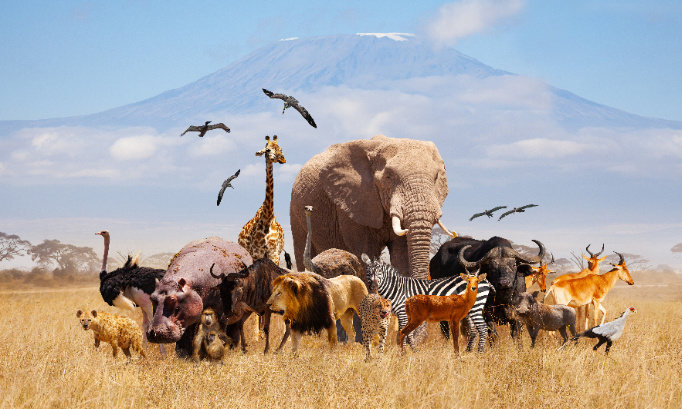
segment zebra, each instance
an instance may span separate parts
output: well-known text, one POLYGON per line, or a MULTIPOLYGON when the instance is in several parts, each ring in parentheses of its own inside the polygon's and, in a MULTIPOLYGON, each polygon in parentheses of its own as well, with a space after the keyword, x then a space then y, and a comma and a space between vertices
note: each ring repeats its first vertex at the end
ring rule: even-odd
MULTIPOLYGON (((417 279, 403 276, 392 265, 381 262, 379 258, 371 260, 364 252, 361 257, 367 266, 366 270, 368 281, 376 280, 378 287, 378 294, 391 301, 392 312, 398 319, 400 329, 404 328, 408 320, 405 310, 405 303, 406 299, 416 294, 447 296, 453 294, 461 294, 466 291, 467 283, 458 276, 450 277, 434 280, 417 279)), ((488 328, 483 316, 483 309, 492 286, 487 280, 481 280, 479 284, 476 302, 465 318, 470 329, 467 347, 467 352, 472 350, 476 336, 475 329, 479 336, 478 352, 483 352, 487 338, 488 328)), ((406 337, 407 342, 414 351, 415 348, 413 341, 413 332, 406 337)))

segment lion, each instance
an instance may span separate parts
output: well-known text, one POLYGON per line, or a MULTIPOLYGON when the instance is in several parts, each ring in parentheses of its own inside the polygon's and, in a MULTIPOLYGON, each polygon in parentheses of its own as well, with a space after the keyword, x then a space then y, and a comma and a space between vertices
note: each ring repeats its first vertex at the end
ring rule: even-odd
POLYGON ((301 337, 305 332, 319 334, 323 328, 327 330, 328 339, 331 349, 337 344, 335 320, 340 319, 342 325, 352 340, 355 335, 352 323, 353 312, 358 312, 360 302, 367 294, 366 286, 360 278, 349 275, 342 275, 331 279, 327 279, 317 274, 309 272, 281 275, 272 282, 273 292, 267 303, 271 310, 277 313, 283 314, 284 321, 290 321, 292 340, 292 352, 296 355, 301 337))

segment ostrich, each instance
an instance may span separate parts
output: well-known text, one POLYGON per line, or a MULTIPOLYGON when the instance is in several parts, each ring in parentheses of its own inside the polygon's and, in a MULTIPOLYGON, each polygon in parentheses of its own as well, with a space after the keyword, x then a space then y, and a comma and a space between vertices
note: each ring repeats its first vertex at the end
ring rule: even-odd
MULTIPOLYGON (((149 295, 154 292, 157 280, 161 280, 166 270, 138 266, 138 255, 128 257, 124 265, 110 273, 106 271, 110 240, 110 235, 107 229, 94 234, 104 237, 104 253, 100 278, 100 292, 105 302, 119 308, 134 311, 136 306, 141 307, 143 318, 142 326, 144 337, 144 345, 147 346, 147 339, 146 335, 150 320, 153 316, 153 310, 149 295)), ((165 346, 160 343, 160 351, 162 356, 166 356, 165 346)))
MULTIPOLYGON (((311 219, 311 215, 313 210, 312 206, 305 206, 305 211, 308 231, 303 263, 306 270, 313 272, 327 278, 332 278, 341 275, 352 275, 362 279, 367 286, 368 284, 364 267, 355 255, 347 251, 336 248, 327 249, 311 259, 312 236, 311 219)), ((356 334, 356 342, 362 342, 362 336, 361 323, 357 314, 354 314, 353 324, 356 334)), ((342 341, 348 338, 338 320, 337 320, 337 338, 342 341)))
POLYGON ((312 127, 317 128, 317 125, 312 117, 304 107, 300 105, 298 100, 294 97, 279 93, 274 93, 268 90, 263 88, 263 92, 268 96, 273 99, 280 99, 284 101, 284 107, 282 113, 283 115, 287 108, 292 107, 298 111, 307 121, 312 127))

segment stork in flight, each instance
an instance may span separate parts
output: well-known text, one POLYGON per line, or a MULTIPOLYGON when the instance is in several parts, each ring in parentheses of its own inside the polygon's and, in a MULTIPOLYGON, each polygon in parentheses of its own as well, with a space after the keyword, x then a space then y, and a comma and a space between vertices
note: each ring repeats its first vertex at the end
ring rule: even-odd
POLYGON ((304 107, 300 105, 298 100, 294 97, 279 93, 274 93, 264 88, 263 87, 263 92, 268 96, 273 99, 280 99, 284 101, 284 107, 282 113, 283 115, 287 108, 292 107, 296 109, 307 121, 312 127, 317 128, 317 126, 313 118, 304 107))
POLYGON ((222 129, 229 133, 230 133, 230 129, 222 123, 212 125, 208 125, 213 121, 206 121, 204 125, 200 126, 190 126, 179 136, 182 136, 188 132, 199 132, 199 137, 203 137, 206 133, 208 131, 215 129, 222 129))

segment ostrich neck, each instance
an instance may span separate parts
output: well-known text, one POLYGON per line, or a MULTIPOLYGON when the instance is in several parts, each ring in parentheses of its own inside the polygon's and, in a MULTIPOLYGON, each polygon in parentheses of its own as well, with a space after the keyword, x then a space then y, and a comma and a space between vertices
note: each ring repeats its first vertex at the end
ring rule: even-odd
POLYGON ((307 230, 306 245, 304 251, 304 265, 305 269, 310 271, 314 271, 314 266, 312 262, 311 257, 312 238, 311 217, 307 211, 306 213, 307 230))
POLYGON ((110 237, 106 236, 102 236, 104 237, 104 253, 103 258, 102 267, 101 271, 106 271, 108 255, 110 243, 110 237))
POLYGON ((265 199, 262 206, 263 212, 263 217, 269 220, 274 217, 274 188, 273 171, 273 167, 272 162, 266 159, 266 192, 265 199))

